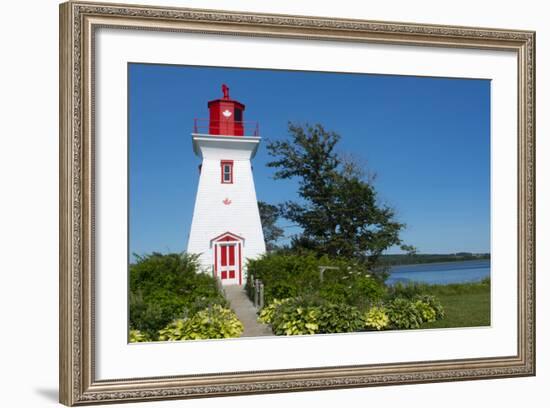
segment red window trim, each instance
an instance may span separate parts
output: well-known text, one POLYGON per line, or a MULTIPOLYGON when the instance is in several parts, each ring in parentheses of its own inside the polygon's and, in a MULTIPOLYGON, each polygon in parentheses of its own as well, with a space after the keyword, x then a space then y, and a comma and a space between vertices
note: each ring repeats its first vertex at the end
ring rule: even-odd
POLYGON ((221 160, 220 164, 221 172, 221 183, 224 184, 233 184, 233 164, 234 164, 233 160, 221 160), (230 180, 225 182, 224 177, 224 167, 225 165, 229 165, 230 169, 230 180))

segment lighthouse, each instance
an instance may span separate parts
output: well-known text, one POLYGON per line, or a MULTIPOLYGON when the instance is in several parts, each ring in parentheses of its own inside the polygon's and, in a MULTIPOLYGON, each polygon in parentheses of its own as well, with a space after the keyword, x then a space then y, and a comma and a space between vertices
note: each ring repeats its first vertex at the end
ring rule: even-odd
POLYGON ((245 105, 230 98, 228 86, 223 83, 222 88, 223 98, 208 101, 209 119, 195 119, 192 140, 193 151, 202 161, 199 167, 199 181, 187 249, 188 253, 200 254, 199 260, 204 270, 221 280, 223 285, 242 285, 246 280, 246 259, 257 257, 265 252, 265 245, 254 184, 251 161, 254 157, 260 144, 259 129, 257 122, 244 122, 245 105))

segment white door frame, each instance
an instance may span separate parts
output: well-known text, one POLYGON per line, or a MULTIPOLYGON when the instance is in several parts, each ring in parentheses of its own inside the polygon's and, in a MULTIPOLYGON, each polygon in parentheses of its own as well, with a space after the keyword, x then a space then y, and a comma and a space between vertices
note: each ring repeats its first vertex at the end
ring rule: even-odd
POLYGON ((233 234, 227 233, 215 238, 212 243, 214 264, 214 275, 221 280, 222 285, 242 285, 242 253, 244 240, 233 234), (234 260, 233 265, 231 265, 231 260, 234 260))

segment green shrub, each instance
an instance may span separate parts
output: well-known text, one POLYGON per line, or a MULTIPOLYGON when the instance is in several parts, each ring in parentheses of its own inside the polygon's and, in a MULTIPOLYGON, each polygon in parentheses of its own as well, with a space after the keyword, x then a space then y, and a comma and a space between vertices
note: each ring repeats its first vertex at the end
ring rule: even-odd
POLYGON ((428 305, 434 310, 435 314, 435 320, 439 320, 445 317, 445 314, 444 309, 441 303, 435 296, 431 295, 419 295, 415 297, 415 300, 420 301, 428 305))
POLYGON ((419 283, 399 284, 388 287, 362 265, 350 260, 330 258, 326 256, 319 258, 307 252, 298 254, 290 252, 281 251, 269 253, 248 263, 248 273, 263 282, 266 307, 260 312, 259 321, 271 325, 274 333, 288 335, 296 334, 339 333, 363 330, 404 329, 419 328, 425 322, 433 322, 444 317, 444 310, 438 299, 430 294, 436 290, 447 290, 448 285, 443 287, 419 283), (321 280, 319 266, 337 267, 325 270, 321 280), (281 301, 275 299, 286 299, 281 301))
POLYGON ((356 307, 343 304, 337 304, 327 303, 319 306, 318 325, 318 333, 341 333, 354 332, 360 330, 365 325, 361 314, 356 307))
POLYGON ((375 277, 368 275, 364 275, 360 276, 356 276, 352 281, 348 298, 348 303, 357 306, 360 310, 365 310, 372 306, 381 302, 385 298, 387 289, 384 284, 379 282, 375 277))
POLYGON ((239 337, 243 331, 243 325, 232 311, 219 305, 214 305, 198 312, 191 317, 180 319, 176 319, 159 332, 159 340, 167 341, 206 339, 217 339, 239 337))
POLYGON ((433 322, 444 317, 444 311, 442 305, 434 296, 424 295, 417 295, 412 299, 396 298, 387 305, 387 313, 392 327, 399 329, 410 329, 419 328, 424 323, 428 323, 433 322))
POLYGON ((397 329, 412 329, 419 328, 423 322, 421 313, 415 306, 415 302, 402 298, 396 298, 388 304, 386 308, 391 327, 397 329))
POLYGON ((314 334, 319 331, 319 327, 318 320, 320 312, 319 307, 313 306, 302 305, 299 300, 294 299, 283 303, 276 306, 271 320, 271 326, 275 335, 297 335, 314 334))
POLYGON ((365 326, 370 329, 382 330, 388 327, 390 321, 385 308, 380 306, 374 306, 365 314, 364 318, 365 322, 365 326))
POLYGON ((274 301, 260 312, 259 320, 264 323, 271 324, 273 332, 278 335, 297 335, 323 333, 341 333, 357 331, 364 327, 364 322, 361 314, 357 308, 346 304, 318 303, 312 302, 311 299, 296 298, 294 299, 285 299, 281 301, 274 301))
MULTIPOLYGON (((274 282, 269 286, 268 291, 267 297, 271 299, 280 299, 291 298, 297 296, 298 292, 298 288, 294 285, 284 282, 274 282)), ((265 283, 264 285, 264 291, 265 289, 265 283)))
POLYGON ((156 303, 150 298, 145 301, 141 289, 135 289, 129 291, 129 302, 130 326, 141 332, 146 333, 150 337, 155 336, 157 328, 163 326, 172 316, 165 311, 163 312, 160 302, 156 303))
POLYGON ((258 321, 265 324, 271 324, 276 308, 280 305, 289 302, 293 300, 289 298, 286 299, 279 300, 275 299, 274 298, 273 302, 266 306, 261 310, 259 314, 258 321))
MULTIPOLYGON (((255 279, 260 279, 264 285, 264 298, 266 304, 270 303, 275 299, 279 299, 296 296, 305 290, 317 289, 320 283, 318 270, 319 260, 312 255, 302 255, 289 254, 267 253, 257 259, 249 260, 247 264, 248 276, 253 275, 255 279)), ((249 286, 252 283, 247 282, 249 286)))
POLYGON ((322 285, 319 291, 319 297, 324 300, 330 303, 348 303, 350 299, 351 291, 350 285, 346 285, 341 283, 329 283, 322 285))
POLYGON ((422 319, 422 322, 430 323, 436 321, 436 312, 428 303, 424 303, 424 302, 420 300, 416 300, 413 304, 416 309, 420 315, 422 319))
POLYGON ((203 309, 215 304, 226 306, 226 301, 218 291, 214 278, 200 271, 198 256, 189 254, 165 254, 154 253, 141 257, 137 257, 137 262, 130 264, 129 277, 129 295, 130 327, 147 334, 151 339, 155 339, 159 330, 175 319, 190 316, 203 309))
MULTIPOLYGON (((275 299, 293 298, 298 297, 302 298, 306 297, 315 298, 317 302, 343 303, 364 309, 370 305, 376 303, 384 297, 386 292, 385 286, 372 277, 364 265, 345 259, 336 259, 325 256, 319 258, 310 253, 299 254, 283 252, 270 252, 257 259, 248 261, 248 275, 261 280, 264 285, 264 295, 265 303, 269 304, 275 299), (326 269, 321 280, 319 268, 322 266, 336 267, 338 269, 326 269)), ((253 297, 253 291, 249 290, 252 284, 249 278, 247 285, 248 296, 253 297)))
POLYGON ((147 342, 151 341, 150 337, 145 333, 140 332, 139 330, 131 329, 129 333, 129 340, 131 343, 138 342, 147 342))

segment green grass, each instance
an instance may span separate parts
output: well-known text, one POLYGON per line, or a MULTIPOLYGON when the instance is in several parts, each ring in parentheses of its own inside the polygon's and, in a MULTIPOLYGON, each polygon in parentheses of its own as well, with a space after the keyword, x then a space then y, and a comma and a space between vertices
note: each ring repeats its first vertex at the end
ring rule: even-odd
POLYGON ((426 292, 436 296, 441 302, 444 308, 446 314, 445 318, 435 322, 423 324, 422 328, 444 328, 490 326, 490 284, 489 279, 478 283, 439 285, 431 285, 425 287, 426 292))

